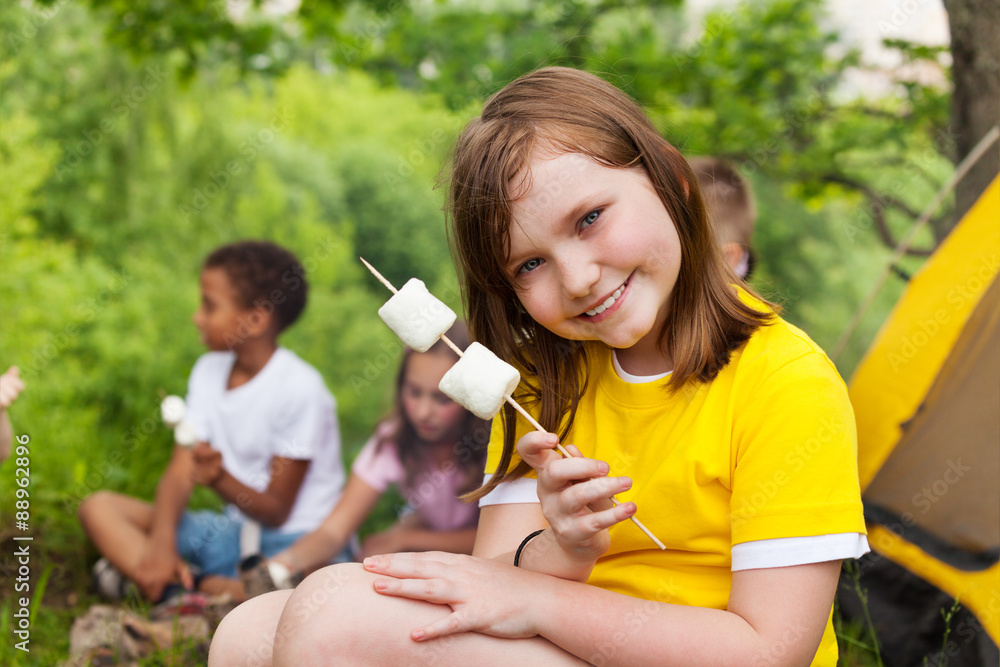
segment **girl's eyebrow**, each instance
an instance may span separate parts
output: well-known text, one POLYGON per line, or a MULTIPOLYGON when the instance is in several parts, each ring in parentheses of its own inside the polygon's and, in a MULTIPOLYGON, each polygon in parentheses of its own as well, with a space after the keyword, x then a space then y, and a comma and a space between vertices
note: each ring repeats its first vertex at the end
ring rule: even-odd
MULTIPOLYGON (((584 215, 597 208, 603 208, 606 204, 596 204, 603 198, 607 198, 607 193, 601 190, 587 193, 559 219, 559 228, 574 226, 584 215)), ((519 267, 521 263, 532 256, 538 247, 532 245, 532 249, 516 254, 509 255, 506 265, 506 270, 511 271, 519 267)), ((517 225, 517 221, 512 221, 512 225, 517 225)))

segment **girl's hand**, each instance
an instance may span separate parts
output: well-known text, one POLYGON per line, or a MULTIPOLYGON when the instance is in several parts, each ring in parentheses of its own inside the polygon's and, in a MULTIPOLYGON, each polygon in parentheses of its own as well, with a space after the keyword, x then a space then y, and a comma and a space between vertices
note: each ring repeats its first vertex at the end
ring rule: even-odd
POLYGON ((452 614, 427 626, 412 630, 411 636, 416 642, 464 632, 477 632, 503 638, 528 638, 538 634, 536 621, 533 616, 536 607, 528 602, 546 582, 547 576, 515 568, 497 561, 443 552, 389 554, 365 558, 363 565, 367 571, 380 576, 374 582, 374 590, 381 594, 450 606, 452 614))
POLYGON ((0 411, 5 410, 15 401, 25 386, 23 381, 19 375, 19 370, 17 366, 12 366, 0 376, 0 411))
POLYGON ((567 446, 572 458, 564 458, 556 451, 557 437, 553 434, 535 431, 522 437, 517 445, 519 455, 538 473, 537 489, 542 511, 559 546, 574 560, 593 563, 611 546, 607 528, 632 516, 637 509, 634 503, 611 504, 610 497, 631 487, 631 480, 624 477, 608 477, 609 465, 602 461, 583 457, 573 445, 567 446))
POLYGON ((223 469, 221 452, 213 449, 205 442, 198 442, 192 450, 192 457, 195 465, 192 471, 192 481, 198 484, 210 487, 221 477, 223 469))

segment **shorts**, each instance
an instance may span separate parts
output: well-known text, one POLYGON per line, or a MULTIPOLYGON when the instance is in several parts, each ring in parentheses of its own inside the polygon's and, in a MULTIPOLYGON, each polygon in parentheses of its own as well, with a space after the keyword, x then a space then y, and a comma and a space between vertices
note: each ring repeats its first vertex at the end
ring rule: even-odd
MULTIPOLYGON (((240 544, 241 520, 227 514, 207 510, 185 511, 178 527, 177 536, 177 547, 179 556, 198 569, 198 575, 217 575, 233 578, 237 577, 237 567, 241 557, 240 544)), ((260 552, 265 556, 270 557, 286 549, 306 533, 302 531, 290 533, 284 533, 262 526, 260 552)))

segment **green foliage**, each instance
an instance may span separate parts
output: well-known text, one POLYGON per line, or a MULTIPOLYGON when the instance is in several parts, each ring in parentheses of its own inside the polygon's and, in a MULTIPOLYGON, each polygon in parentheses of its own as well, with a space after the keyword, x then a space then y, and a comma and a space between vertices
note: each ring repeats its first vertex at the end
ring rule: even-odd
MULTIPOLYGON (((0 279, 6 318, 0 329, 0 365, 19 364, 28 387, 11 412, 16 431, 31 436, 32 524, 39 563, 56 564, 37 618, 40 665, 65 658, 73 605, 91 603, 80 555, 93 556, 74 514, 80 499, 102 487, 150 499, 172 445, 157 412, 162 394, 184 394, 191 365, 203 351, 190 320, 197 303, 197 277, 203 256, 222 243, 249 237, 272 239, 294 250, 305 263, 312 286, 309 308, 281 341, 320 370, 336 398, 348 460, 387 408, 402 347, 375 314, 388 293, 356 260, 363 255, 398 285, 416 275, 453 308, 461 304, 445 241, 439 172, 462 125, 487 95, 524 72, 549 63, 577 66, 603 75, 642 102, 663 134, 687 153, 725 156, 751 179, 758 201, 756 288, 785 305, 787 317, 829 349, 890 254, 885 245, 899 236, 949 171, 948 93, 901 78, 897 95, 875 100, 845 97, 840 86, 859 56, 833 52, 837 37, 823 28, 820 0, 774 0, 712 11, 701 25, 686 25, 677 1, 633 2, 623 0, 468 3, 347 2, 305 3, 296 14, 272 17, 255 1, 238 17, 221 0, 169 5, 158 1, 70 0, 0 5, 0 166, 5 176, 0 198, 0 279)), ((881 295, 839 365, 845 376, 854 368, 904 284, 895 280, 881 295)), ((941 51, 893 42, 907 59, 944 68, 941 51)), ((393 519, 400 499, 386 495, 367 531, 393 519)), ((919 245, 931 248, 948 228, 945 213, 919 245)), ((10 627, 10 591, 0 594, 0 628, 10 627)), ((217 505, 215 495, 202 491, 193 501, 200 506, 217 505)), ((10 508, 12 488, 0 488, 0 504, 10 508)), ((914 256, 900 268, 912 273, 922 260, 914 256)))

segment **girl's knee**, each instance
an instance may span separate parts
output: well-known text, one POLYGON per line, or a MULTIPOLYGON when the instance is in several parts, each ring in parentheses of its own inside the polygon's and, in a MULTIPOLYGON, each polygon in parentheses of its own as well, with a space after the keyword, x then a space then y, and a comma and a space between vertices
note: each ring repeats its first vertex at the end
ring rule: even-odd
POLYGON ((283 590, 266 594, 243 603, 227 615, 218 626, 211 644, 208 663, 210 667, 233 665, 264 666, 271 664, 274 639, 279 619, 292 591, 283 590))
POLYGON ((298 664, 309 662, 308 657, 329 654, 334 651, 343 658, 347 658, 343 651, 370 635, 380 599, 371 586, 375 577, 356 563, 346 563, 326 567, 307 577, 292 593, 279 621, 275 637, 275 652, 276 664, 298 664))

